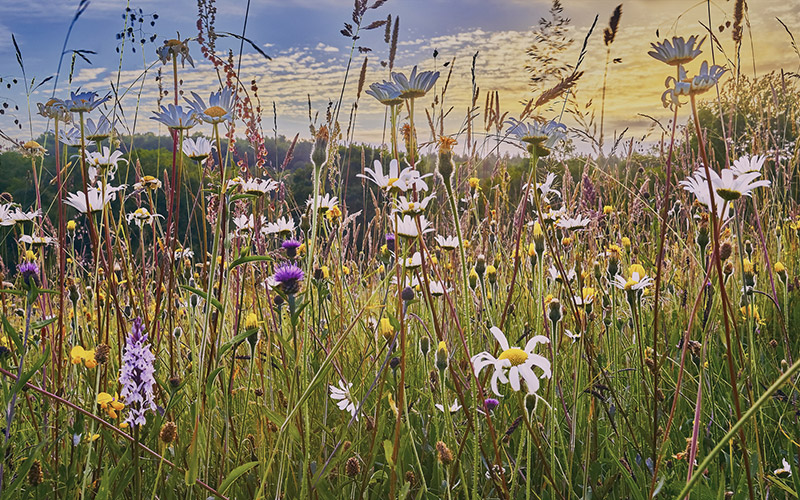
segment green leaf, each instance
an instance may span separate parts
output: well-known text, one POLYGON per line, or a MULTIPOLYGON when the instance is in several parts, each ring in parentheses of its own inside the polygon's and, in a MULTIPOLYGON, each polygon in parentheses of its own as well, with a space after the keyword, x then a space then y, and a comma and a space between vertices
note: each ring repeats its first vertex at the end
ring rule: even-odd
POLYGON ((45 350, 43 354, 36 362, 31 369, 20 377, 12 388, 11 393, 18 393, 30 379, 34 375, 40 370, 49 357, 50 351, 50 346, 48 345, 45 350))
POLYGON ((273 258, 269 256, 255 255, 249 256, 241 257, 231 262, 228 266, 230 270, 241 265, 251 262, 266 261, 268 262, 273 260, 273 258))
POLYGON ((57 317, 53 317, 46 320, 41 321, 37 322, 31 324, 32 329, 37 330, 41 329, 55 322, 58 318, 57 317))
POLYGON ((392 441, 388 440, 383 440, 383 446, 386 460, 390 467, 394 468, 394 463, 392 457, 394 448, 392 441))
POLYGON ((234 481, 247 472, 259 464, 259 461, 252 461, 239 466, 232 471, 228 475, 218 488, 218 493, 224 494, 234 481))
POLYGON ((3 316, 2 319, 3 328, 6 333, 12 340, 15 344, 17 351, 22 351, 22 340, 17 331, 13 327, 5 316, 3 316))

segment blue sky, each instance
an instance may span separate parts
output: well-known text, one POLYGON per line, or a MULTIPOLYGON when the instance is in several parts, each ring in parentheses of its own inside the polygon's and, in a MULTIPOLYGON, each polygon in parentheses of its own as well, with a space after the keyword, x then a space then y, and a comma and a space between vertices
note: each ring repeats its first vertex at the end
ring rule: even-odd
MULTIPOLYGON (((457 57, 448 103, 456 108, 446 126, 457 130, 469 106, 471 56, 478 50, 478 83, 482 91, 499 90, 503 107, 512 114, 520 110, 520 101, 532 98, 527 82, 525 49, 530 42, 530 29, 549 8, 549 0, 388 0, 382 8, 368 12, 368 20, 400 15, 401 32, 396 68, 407 72, 415 63, 426 69, 434 69, 431 53, 435 47, 440 52, 440 63, 457 57)), ((328 99, 337 99, 351 45, 339 32, 353 8, 350 0, 253 0, 246 34, 274 58, 270 63, 246 45, 242 75, 244 81, 254 78, 259 82, 265 132, 272 130, 272 101, 277 102, 279 133, 307 135, 306 95, 310 93, 314 109, 323 113, 328 99)), ((613 57, 621 57, 624 63, 611 67, 606 121, 611 130, 629 129, 633 135, 644 136, 650 124, 637 113, 667 118, 659 99, 667 73, 664 66, 645 55, 658 28, 661 36, 698 34, 703 31, 698 21, 706 21, 706 3, 688 0, 635 0, 625 2, 619 36, 613 47, 613 57)), ((66 57, 57 95, 64 96, 71 87, 108 92, 110 81, 115 81, 120 62, 115 34, 122 29, 122 13, 127 5, 159 17, 154 28, 145 23, 145 32, 157 34, 155 44, 147 44, 144 54, 125 51, 120 75, 123 88, 142 73, 143 54, 148 64, 155 59, 155 48, 167 38, 196 36, 196 0, 153 1, 93 0, 77 24, 67 48, 93 50, 92 65, 77 60, 73 85, 67 81, 70 59, 66 57)), ((4 83, 20 75, 10 38, 13 32, 21 48, 29 78, 40 80, 54 73, 67 27, 78 2, 71 0, 33 0, 28 3, 0 0, 0 73, 4 83)), ((786 34, 774 19, 777 15, 800 36, 800 15, 790 1, 760 0, 750 13, 758 73, 782 67, 796 72, 800 59, 791 51, 786 34)), ((596 0, 564 0, 565 15, 573 19, 573 35, 580 43, 596 13, 600 18, 584 68, 587 72, 579 86, 579 100, 597 106, 605 57, 601 32, 618 1, 596 0)), ((355 137, 357 141, 380 142, 384 109, 367 97, 361 99, 355 137)), ((215 90, 219 83, 195 44, 190 45, 198 68, 180 70, 184 89, 202 94, 215 90)), ((21 84, 9 89, 0 86, 0 101, 21 107, 16 115, 26 127, 15 132, 10 114, 0 117, 0 129, 22 139, 29 136, 25 93, 21 84)), ((246 0, 217 0, 217 31, 241 32, 246 0)), ((388 59, 382 29, 368 33, 361 42, 372 47, 367 83, 388 77, 378 61, 388 59)), ((141 116, 148 116, 156 106, 155 71, 149 71, 139 103, 141 116)), ((733 1, 712 1, 712 24, 717 25, 731 19, 733 1)), ((346 91, 344 110, 355 100, 355 81, 363 56, 355 56, 353 77, 346 91)), ((32 96, 32 103, 45 101, 52 90, 51 81, 32 96)), ((155 122, 139 119, 137 131, 155 131, 155 122)), ((126 109, 136 106, 136 86, 122 103, 126 109)), ((228 39, 218 41, 218 49, 238 48, 238 42, 228 39)), ((46 125, 34 116, 33 135, 38 135, 46 125)), ((732 49, 729 32, 719 36, 726 49, 732 49)), ((749 44, 745 44, 743 60, 750 61, 749 44)))

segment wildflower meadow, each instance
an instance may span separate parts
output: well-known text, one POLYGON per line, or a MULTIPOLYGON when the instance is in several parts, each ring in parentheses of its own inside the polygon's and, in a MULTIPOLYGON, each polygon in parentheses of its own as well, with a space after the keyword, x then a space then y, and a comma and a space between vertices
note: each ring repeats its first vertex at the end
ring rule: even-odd
MULTIPOLYGON (((119 0, 107 18, 123 25, 115 40, 95 39, 97 47, 75 48, 74 37, 91 30, 89 0, 74 1, 63 19, 64 48, 23 43, 10 23, 2 73, 0 103, 0 327, 0 498, 5 499, 650 499, 788 499, 800 496, 800 179, 800 65, 792 22, 771 16, 768 29, 780 34, 783 69, 755 73, 757 54, 748 49, 761 34, 749 23, 761 1, 699 2, 701 23, 654 25, 626 20, 627 5, 591 4, 593 23, 577 26, 568 17, 573 1, 544 2, 520 52, 530 63, 516 68, 531 84, 520 96, 481 73, 480 58, 452 58, 445 48, 408 57, 403 42, 412 36, 393 9, 401 0, 333 2, 342 19, 328 24, 346 54, 329 101, 308 98, 286 112, 303 125, 298 133, 277 132, 281 106, 270 94, 280 83, 256 78, 253 68, 272 66, 268 30, 253 22, 250 1, 199 0, 185 4, 195 32, 177 34, 170 18, 119 0), (618 73, 633 81, 644 77, 627 66, 618 44, 627 29, 649 33, 636 49, 661 84, 643 90, 650 100, 631 113, 648 131, 640 136, 618 129, 618 73), (83 79, 101 45, 115 47, 120 69, 100 85, 83 79), (30 65, 40 51, 62 51, 52 74, 32 75, 30 65), (235 2, 239 32, 217 26, 235 2), (596 60, 602 69, 593 81, 585 71, 596 60), (199 83, 201 73, 214 76, 211 86, 199 83)), ((313 74, 295 83, 301 89, 331 83, 313 74)))

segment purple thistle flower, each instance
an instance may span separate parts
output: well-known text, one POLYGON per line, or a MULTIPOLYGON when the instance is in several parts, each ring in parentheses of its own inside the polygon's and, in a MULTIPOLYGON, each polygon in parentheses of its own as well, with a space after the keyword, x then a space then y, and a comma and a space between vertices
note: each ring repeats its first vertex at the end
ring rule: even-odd
POLYGON ((302 243, 295 239, 288 239, 283 242, 281 246, 285 250, 288 257, 293 258, 296 256, 297 250, 301 245, 302 243))
POLYGON ((24 282, 27 287, 30 287, 31 283, 31 279, 33 279, 34 283, 38 285, 38 280, 39 270, 38 266, 35 262, 27 261, 18 265, 18 270, 21 274, 24 282))
POLYGON ((153 388, 155 384, 154 376, 154 365, 155 357, 151 351, 141 318, 136 318, 127 339, 122 361, 119 379, 123 387, 120 393, 129 409, 128 415, 125 420, 131 427, 143 425, 147 422, 145 414, 147 410, 155 411, 156 407, 154 400, 153 388))
POLYGON ((486 408, 489 412, 493 411, 499 404, 499 400, 492 398, 487 398, 484 403, 486 408))
POLYGON ((300 283, 304 278, 304 273, 300 268, 293 264, 289 263, 283 263, 275 269, 274 279, 285 293, 288 295, 292 295, 298 292, 300 288, 300 283))
POLYGON ((387 248, 388 250, 394 252, 395 250, 396 237, 394 233, 389 233, 385 235, 387 248))

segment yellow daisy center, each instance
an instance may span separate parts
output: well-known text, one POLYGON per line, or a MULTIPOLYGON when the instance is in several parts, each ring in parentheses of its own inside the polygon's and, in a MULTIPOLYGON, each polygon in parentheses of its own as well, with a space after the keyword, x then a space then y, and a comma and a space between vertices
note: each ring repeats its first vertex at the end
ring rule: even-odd
POLYGON ((390 178, 387 183, 388 186, 390 187, 394 185, 394 183, 398 181, 400 179, 395 177, 396 178, 390 178))
POLYGON ((219 118, 223 116, 227 113, 222 107, 218 106, 213 106, 208 108, 203 112, 208 116, 214 118, 219 118))
POLYGON ((498 358, 500 360, 509 360, 513 366, 517 366, 523 364, 528 358, 528 354, 523 350, 519 348, 511 348, 502 352, 498 358))

